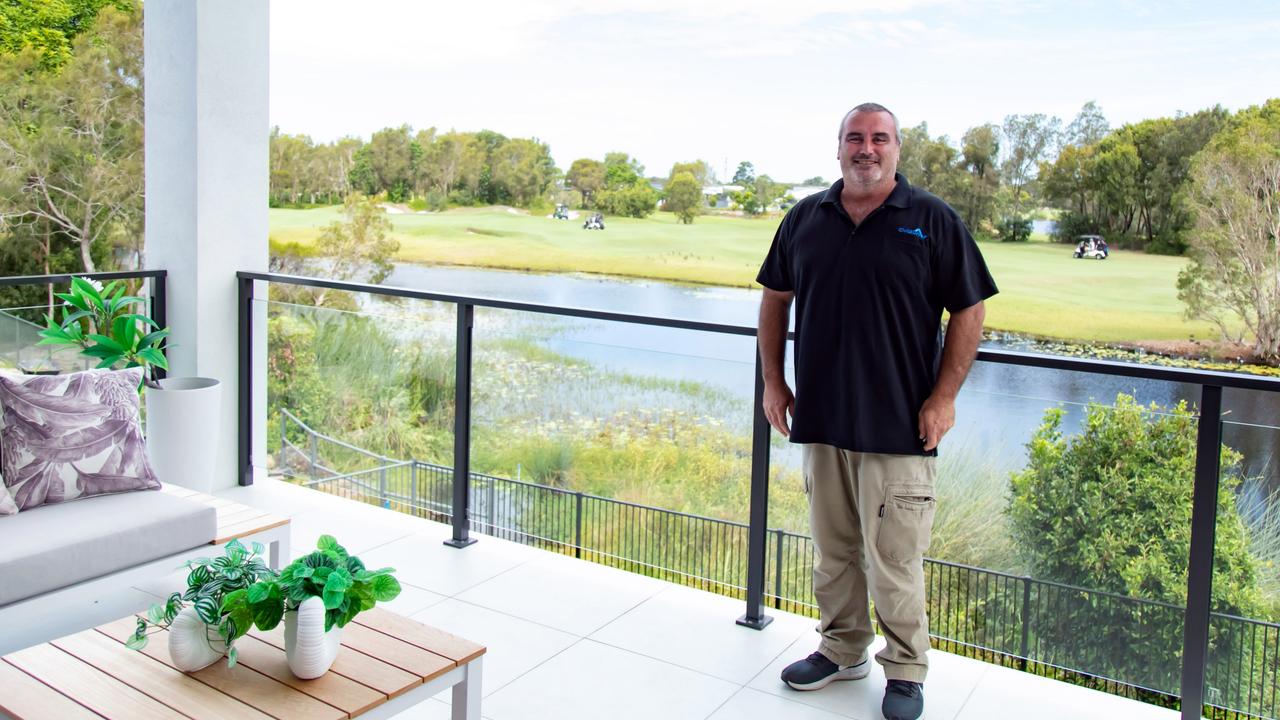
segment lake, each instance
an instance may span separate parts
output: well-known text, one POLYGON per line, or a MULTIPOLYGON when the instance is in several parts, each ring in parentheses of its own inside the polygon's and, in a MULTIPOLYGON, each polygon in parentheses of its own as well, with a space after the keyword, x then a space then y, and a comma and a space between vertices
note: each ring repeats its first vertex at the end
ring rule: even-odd
MULTIPOLYGON (((1183 400, 1194 406, 1199 400, 1198 386, 977 362, 957 402, 957 425, 943 442, 940 453, 964 451, 1006 470, 1023 467, 1026 457, 1025 444, 1041 421, 1046 408, 1062 405, 1066 410, 1064 429, 1078 429, 1088 402, 1112 403, 1119 392, 1131 394, 1140 402, 1169 406, 1183 400)), ((385 284, 446 293, 729 324, 754 325, 761 294, 758 290, 683 285, 663 282, 576 275, 544 275, 494 270, 399 264, 385 284)), ((572 318, 556 318, 541 344, 550 350, 619 373, 701 383, 729 392, 744 402, 744 428, 753 392, 754 338, 572 318)), ((1250 494, 1263 494, 1280 486, 1275 450, 1280 443, 1280 395, 1228 390, 1224 398, 1224 442, 1245 454, 1245 474, 1265 478, 1250 494)), ((511 313, 480 309, 477 316, 477 343, 486 313, 511 313)), ((798 453, 783 452, 776 460, 790 463, 798 453)))

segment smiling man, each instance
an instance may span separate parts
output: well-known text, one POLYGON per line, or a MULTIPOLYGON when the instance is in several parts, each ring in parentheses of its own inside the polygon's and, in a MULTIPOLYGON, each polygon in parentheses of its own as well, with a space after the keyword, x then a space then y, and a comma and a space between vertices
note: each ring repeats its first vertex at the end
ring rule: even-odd
POLYGON ((876 656, 888 681, 881 710, 888 720, 913 720, 921 715, 929 645, 922 557, 929 544, 934 513, 937 445, 954 423, 956 397, 977 352, 984 314, 983 301, 998 292, 975 243, 953 208, 895 173, 901 145, 896 117, 883 106, 867 102, 846 113, 840 125, 837 156, 843 176, 826 193, 805 198, 785 216, 756 280, 764 286, 758 333, 765 385, 764 412, 775 429, 803 447, 804 479, 816 552, 813 579, 820 614, 818 650, 784 669, 781 679, 795 690, 817 690, 836 680, 857 680, 870 674, 868 650, 874 639, 867 596, 875 603, 876 620, 887 643, 876 656), (795 395, 785 381, 784 363, 789 311, 796 303, 795 395), (944 343, 940 327, 944 308, 950 314, 944 343))

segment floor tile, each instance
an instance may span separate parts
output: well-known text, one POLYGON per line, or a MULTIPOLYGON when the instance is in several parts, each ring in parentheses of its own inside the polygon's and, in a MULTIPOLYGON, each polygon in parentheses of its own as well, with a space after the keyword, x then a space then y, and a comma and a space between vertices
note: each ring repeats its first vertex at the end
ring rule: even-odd
POLYGON ((460 550, 443 544, 442 535, 435 532, 414 535, 391 542, 359 555, 368 568, 393 567, 400 581, 446 596, 451 596, 501 574, 526 561, 527 555, 511 552, 496 543, 482 541, 460 550))
POLYGON ((709 720, 845 720, 846 716, 840 715, 753 689, 745 688, 739 692, 710 716, 709 720))
MULTIPOLYGON (((883 668, 873 660, 871 674, 860 680, 835 682, 820 690, 802 692, 793 690, 780 681, 780 673, 785 666, 808 655, 816 649, 819 639, 816 633, 803 636, 749 683, 750 688, 837 714, 862 720, 881 720, 880 707, 886 683, 883 668)), ((925 720, 953 720, 990 665, 937 651, 930 651, 930 676, 925 685, 925 720)), ((878 636, 870 651, 872 655, 884 646, 884 638, 878 636)))
POLYGON ((589 634, 622 615, 665 588, 667 584, 653 579, 574 560, 569 564, 554 558, 528 562, 459 594, 459 599, 530 620, 580 636, 589 634))
POLYGON ((703 720, 740 689, 737 685, 589 640, 582 640, 486 698, 482 712, 495 720, 565 720, 571 718, 607 718, 611 720, 703 720))
POLYGON ((489 695, 578 641, 577 636, 455 599, 449 599, 413 615, 413 619, 455 634, 486 646, 482 682, 483 694, 489 695))
POLYGON ((401 581, 401 593, 394 600, 387 602, 379 602, 377 606, 405 616, 409 616, 435 605, 447 599, 446 596, 436 593, 406 583, 401 581))
POLYGON ((1008 668, 991 666, 958 714, 957 720, 982 720, 988 718, 1007 716, 1009 708, 1034 709, 1035 720, 1070 720, 1123 718, 1127 720, 1175 720, 1181 716, 1179 712, 1064 683, 1008 668))
POLYGON ((746 684, 803 634, 812 632, 815 620, 786 613, 768 613, 774 620, 761 631, 737 625, 735 621, 746 611, 742 601, 689 588, 670 586, 591 635, 591 639, 645 655, 740 684, 746 684))

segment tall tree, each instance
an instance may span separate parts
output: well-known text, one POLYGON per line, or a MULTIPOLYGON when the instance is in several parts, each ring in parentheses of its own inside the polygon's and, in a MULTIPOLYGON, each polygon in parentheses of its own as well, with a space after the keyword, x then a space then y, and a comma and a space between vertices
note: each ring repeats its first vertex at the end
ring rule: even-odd
POLYGON ((1188 196, 1197 231, 1190 235, 1190 263, 1178 276, 1178 297, 1186 303, 1188 316, 1208 320, 1217 326, 1225 339, 1240 342, 1246 339, 1239 326, 1252 335, 1256 354, 1270 363, 1280 362, 1280 99, 1272 99, 1262 106, 1246 109, 1194 159, 1188 196))
MULTIPOLYGON (((316 241, 316 250, 328 259, 326 275, 334 279, 343 280, 359 279, 364 282, 381 283, 393 270, 393 256, 399 249, 399 242, 389 236, 392 227, 385 211, 376 200, 357 193, 352 193, 345 199, 343 211, 346 220, 333 222, 322 230, 316 241)), ((332 295, 325 289, 316 294, 315 305, 324 306, 332 295)))
POLYGON ((995 199, 999 186, 999 130, 995 125, 988 123, 968 129, 962 138, 961 149, 963 167, 969 176, 962 208, 965 223, 976 232, 985 222, 994 222, 995 199))
POLYGON ((1073 145, 1079 147, 1084 147, 1098 143, 1109 133, 1110 127, 1101 108, 1093 101, 1088 101, 1082 107, 1078 114, 1067 126, 1059 138, 1063 146, 1073 145))
POLYGON ((534 139, 516 138, 507 141, 492 155, 492 171, 494 184, 501 188, 514 204, 523 207, 536 203, 544 197, 558 173, 547 145, 534 139))
POLYGON ((668 176, 668 181, 672 180, 679 174, 683 172, 687 172, 691 174, 700 187, 710 184, 714 181, 714 172, 709 163, 702 160, 697 160, 689 162, 675 162, 668 176))
POLYGON ((100 11, 109 6, 125 13, 131 13, 137 8, 132 0, 58 0, 54 3, 47 0, 8 0, 0 5, 0 54, 17 54, 29 49, 35 52, 41 69, 51 71, 59 70, 72 59, 74 38, 92 28, 100 11))
POLYGON ((594 197, 596 193, 605 187, 605 167, 602 162, 587 158, 579 158, 573 162, 569 170, 566 174, 566 179, 571 187, 581 194, 583 208, 589 208, 594 207, 594 197))
POLYGON ((644 168, 637 160, 630 158, 628 154, 623 152, 608 152, 604 158, 605 174, 605 187, 612 190, 631 187, 643 178, 644 168))
POLYGON ((731 180, 732 184, 739 185, 750 185, 755 182, 756 176, 755 168, 751 162, 743 161, 739 163, 731 180))
POLYGON ((1050 152, 1055 148, 1061 125, 1061 120, 1041 114, 1010 115, 1005 118, 1001 129, 1003 158, 1001 172, 1011 194, 1011 215, 1020 218, 1029 199, 1030 185, 1036 178, 1040 162, 1049 159, 1050 152))
POLYGON ((141 258, 142 204, 142 13, 125 13, 107 7, 99 16, 93 37, 84 33, 74 40, 73 56, 58 73, 41 70, 41 56, 28 49, 0 65, 0 189, 0 222, 41 224, 77 244, 82 272, 96 272, 95 245, 109 246, 114 236, 141 258))
POLYGON ((682 223, 691 224, 699 211, 703 202, 702 193, 702 186, 691 172, 684 170, 676 173, 665 187, 665 209, 676 214, 682 223))

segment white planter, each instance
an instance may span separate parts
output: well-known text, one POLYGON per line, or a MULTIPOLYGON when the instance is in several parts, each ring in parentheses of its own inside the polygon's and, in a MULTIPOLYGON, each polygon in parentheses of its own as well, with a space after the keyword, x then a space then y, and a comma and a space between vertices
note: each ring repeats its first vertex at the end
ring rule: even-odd
POLYGON ((328 632, 324 632, 325 612, 323 601, 317 597, 311 597, 301 603, 298 610, 286 612, 284 616, 286 655, 290 669, 297 678, 312 679, 324 675, 333 663, 341 646, 342 628, 335 626, 328 632))
POLYGON ((208 494, 213 490, 213 477, 221 412, 221 384, 215 378, 179 377, 162 379, 159 388, 148 387, 145 391, 147 414, 146 431, 147 451, 154 471, 162 483, 177 485, 208 494))
POLYGON ((175 666, 185 672, 193 672, 201 669, 224 657, 226 650, 224 640, 215 627, 209 626, 200 619, 193 607, 187 607, 180 611, 168 629, 168 644, 170 656, 175 666))

